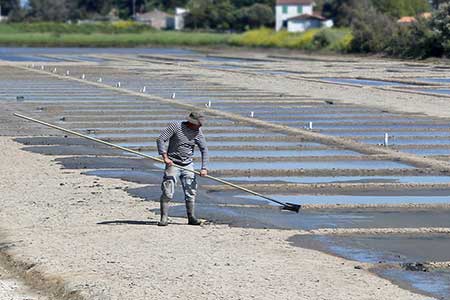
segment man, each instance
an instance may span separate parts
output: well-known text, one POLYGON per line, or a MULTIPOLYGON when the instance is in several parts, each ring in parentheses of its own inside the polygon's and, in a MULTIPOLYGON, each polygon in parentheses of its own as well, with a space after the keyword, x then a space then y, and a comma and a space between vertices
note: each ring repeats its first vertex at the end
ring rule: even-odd
POLYGON ((186 121, 180 122, 173 122, 165 129, 161 133, 157 141, 158 152, 162 157, 166 165, 163 181, 161 186, 162 194, 160 199, 161 219, 158 226, 168 226, 168 203, 172 200, 177 182, 177 177, 179 177, 183 188, 189 225, 200 225, 201 223, 195 216, 194 210, 197 185, 195 174, 191 172, 177 168, 174 164, 182 166, 190 170, 194 170, 193 157, 195 145, 200 149, 202 158, 202 164, 200 174, 202 176, 207 176, 208 151, 205 138, 200 128, 205 123, 205 116, 200 112, 191 112, 186 121))

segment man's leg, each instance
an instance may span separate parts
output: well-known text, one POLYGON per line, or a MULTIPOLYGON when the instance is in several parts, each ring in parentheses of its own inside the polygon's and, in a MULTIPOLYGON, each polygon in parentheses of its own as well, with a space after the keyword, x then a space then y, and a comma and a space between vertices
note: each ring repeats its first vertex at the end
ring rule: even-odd
MULTIPOLYGON (((201 225, 201 223, 195 216, 195 199, 197 191, 197 184, 195 174, 187 171, 181 170, 181 174, 180 177, 185 197, 186 209, 187 210, 188 222, 189 225, 201 225)), ((193 164, 189 164, 191 165, 185 166, 188 168, 194 170, 193 164)))
POLYGON ((172 166, 167 167, 164 173, 163 181, 161 185, 162 194, 160 198, 160 209, 161 219, 157 226, 168 226, 168 213, 169 203, 173 198, 174 193, 176 184, 176 180, 177 174, 179 169, 172 166))

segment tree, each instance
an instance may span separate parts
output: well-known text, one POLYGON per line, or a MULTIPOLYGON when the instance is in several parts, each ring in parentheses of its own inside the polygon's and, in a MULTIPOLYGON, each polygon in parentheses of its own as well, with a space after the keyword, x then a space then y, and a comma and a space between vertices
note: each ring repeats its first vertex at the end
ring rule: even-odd
POLYGON ((238 9, 240 8, 247 7, 257 4, 263 4, 273 8, 275 7, 275 0, 231 0, 232 5, 238 9))
POLYGON ((19 0, 0 0, 0 6, 1 10, 0 13, 2 16, 6 16, 15 11, 20 9, 20 4, 19 0))
POLYGON ((229 0, 190 0, 187 5, 189 12, 185 20, 185 26, 188 28, 199 29, 199 28, 219 30, 222 31, 232 29, 235 18, 235 9, 229 0))
POLYGON ((434 9, 439 9, 440 5, 448 2, 448 0, 431 0, 431 4, 434 9))
POLYGON ((419 19, 418 21, 410 24, 403 24, 399 25, 389 42, 386 50, 388 54, 399 57, 406 58, 417 58, 422 59, 430 57, 439 57, 443 55, 443 47, 438 40, 439 36, 436 32, 432 30, 428 21, 424 19, 419 19))
POLYGON ((450 45, 449 41, 450 37, 450 27, 448 26, 450 23, 450 4, 446 3, 441 5, 439 9, 433 16, 430 22, 431 29, 438 35, 438 40, 440 44, 444 49, 448 57, 450 53, 450 45))
POLYGON ((328 0, 323 4, 322 13, 326 18, 332 18, 337 26, 349 26, 354 18, 354 12, 358 10, 361 7, 366 7, 373 6, 380 12, 394 18, 399 18, 403 16, 415 16, 420 13, 430 11, 430 6, 428 0, 328 0))
POLYGON ((354 17, 354 12, 358 10, 361 7, 366 7, 371 6, 370 0, 329 0, 323 4, 322 15, 327 18, 331 18, 337 26, 343 26, 347 27, 351 25, 354 17))
POLYGON ((111 10, 113 6, 113 2, 110 0, 78 0, 74 2, 76 2, 76 6, 77 10, 79 10, 81 19, 82 18, 86 18, 96 14, 100 15, 104 15, 108 14, 111 10))
POLYGON ((395 18, 399 18, 405 16, 415 16, 420 13, 430 11, 430 6, 428 0, 372 0, 373 4, 379 11, 395 18))
POLYGON ((360 4, 352 9, 350 14, 352 18, 351 26, 353 35, 353 39, 351 45, 351 50, 355 52, 364 52, 366 53, 373 52, 377 53, 386 50, 388 39, 394 33, 396 24, 391 18, 377 11, 370 2, 363 3, 361 0, 360 4))
POLYGON ((30 19, 38 21, 66 21, 69 16, 69 4, 67 0, 29 0, 29 4, 30 10, 28 16, 30 19))
POLYGON ((238 10, 236 14, 236 21, 233 27, 241 31, 255 28, 264 27, 273 27, 274 20, 274 16, 272 8, 266 5, 262 4, 255 4, 248 7, 244 7, 238 10))

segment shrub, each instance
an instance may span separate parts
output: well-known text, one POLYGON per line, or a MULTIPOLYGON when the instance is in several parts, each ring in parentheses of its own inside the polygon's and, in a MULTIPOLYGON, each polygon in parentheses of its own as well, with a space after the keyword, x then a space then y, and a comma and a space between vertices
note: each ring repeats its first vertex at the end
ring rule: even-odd
POLYGON ((355 52, 372 53, 378 53, 382 52, 386 49, 389 38, 395 33, 396 24, 393 19, 376 11, 371 5, 365 8, 366 9, 361 8, 355 13, 355 17, 352 24, 352 28, 353 38, 351 42, 351 51, 355 52))
POLYGON ((335 51, 346 52, 350 49, 350 45, 352 40, 352 35, 350 30, 345 28, 339 29, 328 28, 321 30, 315 34, 312 42, 316 48, 330 50, 335 51))
POLYGON ((450 3, 444 3, 440 7, 433 16, 430 23, 431 30, 432 30, 436 33, 438 42, 447 56, 450 56, 450 42, 449 44, 450 36, 450 3))
POLYGON ((442 44, 438 42, 438 37, 437 33, 433 31, 425 20, 418 21, 420 22, 399 26, 397 30, 389 42, 386 50, 389 55, 405 58, 417 58, 422 59, 434 56, 442 56, 444 50, 442 44))
POLYGON ((261 29, 248 31, 238 36, 233 37, 230 41, 231 44, 240 46, 261 47, 275 47, 307 50, 324 49, 329 49, 341 51, 347 51, 352 37, 351 33, 349 29, 312 29, 302 33, 290 33, 284 30, 277 32, 271 29, 265 28, 261 28, 261 29))
POLYGON ((320 31, 317 29, 312 29, 302 33, 295 33, 290 35, 289 40, 286 41, 285 46, 292 48, 308 50, 312 50, 316 48, 313 42, 315 35, 320 31))

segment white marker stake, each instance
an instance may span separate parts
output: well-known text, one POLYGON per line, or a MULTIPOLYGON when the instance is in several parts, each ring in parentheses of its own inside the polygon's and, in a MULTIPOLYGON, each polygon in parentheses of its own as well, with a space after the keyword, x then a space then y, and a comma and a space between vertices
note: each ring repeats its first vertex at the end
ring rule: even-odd
POLYGON ((251 111, 250 113, 250 117, 253 118, 254 116, 254 111, 251 111))
POLYGON ((66 76, 69 76, 70 75, 70 71, 68 70, 66 70, 66 76))
POLYGON ((57 73, 57 69, 55 67, 53 70, 53 73, 57 73))
POLYGON ((116 87, 119 88, 121 87, 121 82, 117 82, 116 87))
POLYGON ((387 147, 389 146, 389 134, 387 133, 385 133, 384 140, 384 146, 387 147))
POLYGON ((208 103, 208 107, 211 107, 211 101, 209 99, 208 103))
POLYGON ((99 77, 97 81, 100 83, 102 83, 102 78, 100 76, 100 79, 99 77))
POLYGON ((171 99, 175 99, 176 95, 176 93, 173 93, 171 97, 171 99))
POLYGON ((311 130, 313 129, 313 123, 311 122, 309 122, 308 129, 311 130))
POLYGON ((41 65, 41 70, 44 70, 45 69, 43 65, 41 65))
POLYGON ((83 81, 86 77, 86 75, 84 74, 82 74, 81 79, 83 79, 83 81))
POLYGON ((146 87, 145 85, 142 89, 142 93, 146 93, 146 87))

